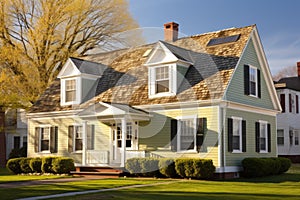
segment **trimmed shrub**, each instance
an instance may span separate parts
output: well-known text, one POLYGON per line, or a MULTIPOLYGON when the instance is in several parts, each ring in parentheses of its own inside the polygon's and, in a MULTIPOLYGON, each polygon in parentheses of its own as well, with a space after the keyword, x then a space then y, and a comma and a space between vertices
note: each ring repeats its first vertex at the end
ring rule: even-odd
POLYGON ((278 157, 279 162, 280 160, 281 165, 279 170, 279 174, 286 173, 284 172, 288 171, 291 166, 291 160, 287 158, 282 157, 278 157))
POLYGON ((199 179, 209 179, 213 178, 214 173, 216 168, 215 167, 212 160, 204 159, 194 159, 193 166, 194 172, 193 177, 199 179))
POLYGON ((43 156, 42 161, 41 169, 43 173, 54 173, 54 171, 52 169, 52 160, 56 158, 54 157, 44 157, 43 156))
POLYGON ((10 172, 13 172, 14 174, 18 174, 22 173, 22 170, 20 166, 20 161, 23 159, 21 158, 15 158, 8 160, 7 164, 6 165, 6 166, 10 172))
POLYGON ((185 172, 185 164, 187 159, 181 158, 180 159, 176 159, 175 162, 175 168, 176 172, 179 176, 184 178, 186 177, 185 172))
POLYGON ((42 164, 42 159, 37 157, 36 158, 32 158, 30 161, 29 165, 32 171, 36 173, 40 173, 42 172, 41 168, 42 164))
POLYGON ((52 159, 52 171, 59 174, 69 174, 71 170, 72 171, 75 170, 74 161, 72 158, 62 157, 56 157, 52 159))
POLYGON ((22 173, 31 173, 33 172, 31 168, 30 167, 30 162, 31 158, 21 158, 20 162, 18 163, 20 163, 20 167, 22 171, 22 173))
POLYGON ((128 172, 132 174, 136 175, 140 174, 142 170, 141 168, 140 161, 139 163, 140 158, 131 158, 127 160, 125 164, 125 167, 128 172))
POLYGON ((259 177, 271 175, 275 175, 280 174, 288 170, 292 163, 288 160, 280 158, 245 158, 242 162, 242 163, 244 170, 243 175, 246 177, 259 177))
POLYGON ((163 159, 159 159, 159 161, 158 165, 160 173, 165 176, 171 178, 175 178, 177 176, 175 168, 175 163, 174 159, 170 158, 161 158, 163 159))
POLYGON ((159 160, 160 159, 150 158, 141 158, 140 161, 141 171, 144 176, 149 177, 158 177, 160 175, 159 170, 158 164, 159 160))

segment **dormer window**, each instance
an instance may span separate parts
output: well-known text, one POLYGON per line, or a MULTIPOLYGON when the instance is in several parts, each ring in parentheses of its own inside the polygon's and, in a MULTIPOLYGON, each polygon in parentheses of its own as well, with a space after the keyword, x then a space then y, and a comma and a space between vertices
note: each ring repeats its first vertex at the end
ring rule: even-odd
POLYGON ((65 93, 66 102, 72 102, 76 101, 76 80, 74 79, 69 79, 71 80, 66 80, 65 83, 66 86, 65 93))
POLYGON ((169 66, 163 66, 161 67, 156 67, 155 70, 155 78, 156 76, 155 85, 155 93, 157 94, 159 93, 170 92, 170 85, 169 70, 169 66))

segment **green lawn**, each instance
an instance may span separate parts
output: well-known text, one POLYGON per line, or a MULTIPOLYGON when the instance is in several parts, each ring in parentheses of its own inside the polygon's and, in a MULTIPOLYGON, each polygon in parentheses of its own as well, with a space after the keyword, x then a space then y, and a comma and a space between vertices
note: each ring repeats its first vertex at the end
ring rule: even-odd
POLYGON ((65 200, 70 199, 112 199, 116 200, 139 199, 159 200, 190 199, 188 200, 199 199, 208 200, 212 199, 216 200, 227 199, 233 200, 242 199, 268 200, 279 199, 287 199, 291 200, 296 199, 300 199, 300 165, 294 165, 286 174, 262 178, 248 179, 240 179, 216 181, 184 180, 156 179, 126 179, 122 178, 118 179, 104 179, 75 182, 62 183, 11 188, 0 188, 1 199, 14 199, 18 198, 62 193, 74 191, 78 191, 95 190, 107 188, 114 188, 124 186, 132 185, 149 184, 163 182, 171 182, 167 184, 143 187, 139 188, 125 189, 114 191, 84 195, 60 198, 65 200))

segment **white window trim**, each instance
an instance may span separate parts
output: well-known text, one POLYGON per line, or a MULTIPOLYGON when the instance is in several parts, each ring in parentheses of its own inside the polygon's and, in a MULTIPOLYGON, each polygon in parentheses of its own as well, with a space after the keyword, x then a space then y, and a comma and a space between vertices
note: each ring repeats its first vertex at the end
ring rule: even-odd
POLYGON ((176 63, 171 63, 173 64, 163 64, 155 66, 148 67, 148 87, 149 93, 148 91, 149 97, 150 98, 156 98, 161 97, 172 96, 176 95, 177 91, 177 74, 176 67, 177 67, 176 63), (169 73, 169 92, 157 93, 156 92, 156 69, 162 67, 168 67, 169 73))
POLYGON ((41 126, 37 126, 40 128, 39 131, 39 153, 51 153, 50 150, 50 146, 51 140, 50 142, 51 138, 51 127, 53 126, 49 125, 39 125, 41 126), (49 150, 45 150, 43 151, 41 150, 42 140, 42 134, 41 130, 42 130, 41 128, 49 128, 49 150))
POLYGON ((197 123, 196 125, 197 121, 197 117, 199 116, 195 115, 191 115, 189 116, 183 116, 176 118, 178 123, 178 130, 181 130, 181 122, 178 120, 185 120, 190 119, 194 121, 194 149, 186 150, 181 150, 180 139, 181 135, 181 131, 178 131, 177 140, 177 152, 180 153, 197 153, 196 135, 197 130, 196 129, 197 123))
POLYGON ((62 78, 61 81, 61 106, 74 105, 76 105, 80 104, 81 100, 82 93, 81 89, 82 81, 81 77, 70 77, 66 78, 62 78), (75 80, 76 84, 76 101, 74 101, 66 102, 66 81, 68 81, 69 80, 75 80))
MULTIPOLYGON (((259 153, 268 153, 268 122, 267 121, 259 120, 260 127, 262 124, 266 126, 265 129, 266 133, 265 131, 265 138, 266 150, 261 150, 261 148, 259 153)), ((260 140, 260 136, 259 134, 259 138, 260 140)), ((261 135, 261 132, 260 133, 261 135)))
POLYGON ((240 123, 239 124, 240 128, 239 126, 240 133, 239 131, 239 139, 240 141, 239 140, 240 147, 239 145, 239 150, 233 149, 232 153, 243 153, 242 150, 242 122, 243 118, 239 117, 232 116, 231 118, 234 120, 239 120, 240 123))
POLYGON ((73 153, 81 153, 84 151, 82 150, 76 150, 76 133, 75 135, 76 131, 76 127, 82 127, 82 143, 83 141, 84 134, 83 125, 81 124, 73 124, 73 128, 74 126, 73 131, 73 148, 72 146, 73 153))
POLYGON ((257 74, 258 68, 251 65, 249 65, 249 96, 255 97, 258 98, 258 79, 257 74), (251 72, 250 74, 251 69, 254 69, 256 73, 255 80, 256 86, 255 84, 256 88, 255 89, 256 93, 255 95, 251 94, 251 72))
POLYGON ((280 146, 284 146, 285 144, 284 130, 285 129, 277 129, 277 145, 280 146), (278 131, 281 130, 283 134, 284 135, 280 138, 283 138, 283 144, 278 144, 278 131))

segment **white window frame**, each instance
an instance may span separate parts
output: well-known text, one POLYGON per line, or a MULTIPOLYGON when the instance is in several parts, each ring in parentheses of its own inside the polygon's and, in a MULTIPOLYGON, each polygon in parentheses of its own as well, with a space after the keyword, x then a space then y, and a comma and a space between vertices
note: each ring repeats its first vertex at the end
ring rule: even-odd
POLYGON ((194 116, 183 116, 179 118, 177 118, 178 125, 178 129, 177 142, 177 152, 192 152, 196 153, 197 151, 196 137, 197 131, 197 115, 192 115, 194 116), (194 133, 193 131, 194 137, 194 148, 192 149, 181 150, 181 142, 182 130, 181 132, 182 125, 182 121, 185 120, 191 120, 193 121, 193 125, 194 133))
POLYGON ((233 120, 233 128, 232 126, 233 133, 232 133, 234 138, 235 134, 234 134, 235 132, 235 122, 236 122, 240 123, 238 124, 239 128, 238 127, 239 134, 238 132, 239 138, 239 149, 234 149, 233 140, 232 142, 232 146, 233 150, 232 153, 242 153, 242 121, 243 119, 239 117, 233 117, 235 116, 231 117, 233 120))
POLYGON ((51 140, 50 142, 51 138, 51 126, 49 125, 45 125, 43 126, 39 126, 39 152, 42 153, 51 153, 50 150, 50 146, 51 140), (48 129, 49 133, 48 131, 49 139, 48 150, 42 150, 42 128, 44 131, 47 127, 48 129))
POLYGON ((277 132, 277 145, 279 146, 283 146, 285 143, 284 133, 284 129, 278 129, 277 132), (279 136, 278 131, 282 131, 282 136, 279 137, 283 139, 283 144, 278 144, 278 140, 279 136))
POLYGON ((80 104, 81 98, 81 83, 82 85, 81 77, 67 77, 69 78, 65 78, 61 79, 61 105, 63 106, 72 105, 76 105, 80 104), (67 102, 66 99, 66 82, 71 80, 75 80, 76 87, 75 96, 75 101, 71 101, 67 102))
POLYGON ((176 67, 177 67, 176 63, 172 63, 174 64, 160 64, 162 65, 148 67, 148 74, 149 79, 148 82, 149 98, 155 98, 159 97, 172 96, 176 95, 177 89, 177 76, 176 67), (157 93, 156 90, 156 82, 157 84, 156 76, 156 72, 158 68, 163 68, 161 67, 166 67, 168 68, 168 72, 169 78, 168 76, 169 84, 169 91, 167 92, 163 92, 157 93))
POLYGON ((259 134, 260 132, 259 139, 259 145, 260 153, 268 153, 268 122, 266 121, 261 121, 260 119, 259 123, 260 125, 259 129, 260 128, 259 134), (260 127, 265 126, 265 150, 262 150, 261 147, 261 142, 260 142, 262 137, 260 136, 262 136, 262 132, 261 130, 262 128, 260 127))
POLYGON ((250 64, 249 69, 249 96, 256 97, 258 97, 258 82, 257 71, 257 67, 251 66, 250 64), (251 90, 252 86, 251 88, 251 82, 255 82, 255 94, 252 94, 251 90), (254 80, 252 80, 251 71, 254 70, 255 74, 253 75, 255 75, 254 80))
POLYGON ((81 140, 83 143, 83 133, 84 129, 83 131, 83 126, 79 124, 74 124, 73 127, 74 127, 73 130, 73 145, 74 143, 73 148, 73 152, 80 153, 82 152, 82 148, 81 150, 76 150, 76 138, 77 140, 76 136, 76 132, 77 128, 81 127, 81 140))

